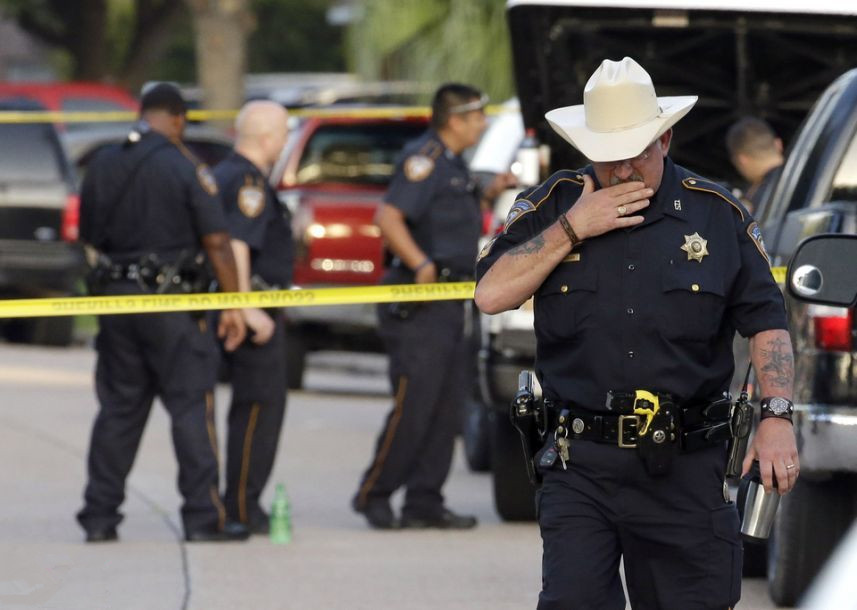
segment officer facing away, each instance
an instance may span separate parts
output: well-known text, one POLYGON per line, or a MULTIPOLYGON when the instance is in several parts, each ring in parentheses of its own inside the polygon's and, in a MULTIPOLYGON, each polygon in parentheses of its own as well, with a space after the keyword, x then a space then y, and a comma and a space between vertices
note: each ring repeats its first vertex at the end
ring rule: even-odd
MULTIPOLYGON (((411 528, 470 528, 476 525, 475 517, 455 514, 445 507, 441 490, 450 468, 456 434, 460 420, 461 388, 467 385, 461 377, 470 369, 468 359, 472 357, 463 331, 465 312, 463 302, 443 301, 426 303, 379 305, 379 331, 389 357, 389 374, 394 393, 394 405, 379 436, 373 458, 352 501, 353 509, 366 517, 371 527, 387 529, 400 526, 411 528), (400 522, 391 509, 389 498, 401 485, 407 488, 400 522)), ((382 282, 388 285, 437 282, 470 280, 481 226, 480 196, 493 197, 503 187, 503 177, 481 193, 459 154, 476 143, 486 126, 484 110, 486 99, 478 90, 463 84, 447 84, 440 87, 433 97, 431 127, 425 134, 406 147, 375 219, 394 259, 382 282)))
POLYGON ((755 117, 744 117, 731 126, 727 133, 726 144, 732 164, 749 184, 744 196, 752 212, 757 212, 758 205, 766 199, 768 193, 773 187, 779 177, 784 160, 783 143, 766 121, 755 117))
MULTIPOLYGON (((272 470, 285 410, 286 392, 284 319, 281 310, 245 308, 241 310, 250 335, 234 352, 226 354, 232 388, 232 399, 228 420, 225 506, 228 518, 248 526, 252 533, 268 533, 268 516, 258 502, 272 470)), ((236 142, 234 151, 214 169, 232 238, 232 246, 238 270, 238 282, 241 290, 286 289, 291 283, 294 254, 289 212, 280 204, 268 177, 284 146, 288 131, 288 115, 281 105, 268 101, 253 101, 243 106, 236 120, 236 142)))
MULTIPOLYGON (((213 396, 218 352, 214 336, 203 318, 187 312, 106 316, 99 316, 95 381, 100 408, 91 434, 85 504, 77 516, 89 542, 115 540, 122 517, 118 510, 125 497, 125 480, 133 463, 153 400, 158 395, 171 416, 173 441, 179 465, 178 486, 184 499, 181 514, 186 540, 197 541, 246 539, 247 529, 227 524, 218 489, 218 465, 213 396)), ((139 122, 124 143, 108 147, 95 157, 85 178, 81 196, 81 238, 100 253, 98 273, 101 293, 120 295, 188 290, 204 271, 198 262, 203 249, 224 291, 238 291, 235 265, 215 181, 208 170, 180 142, 185 124, 186 105, 177 88, 163 82, 143 91, 139 122)), ((239 311, 227 310, 221 316, 217 334, 225 339, 227 350, 235 349, 244 338, 245 326, 239 311)))
POLYGON ((740 599, 742 553, 737 512, 724 487, 729 401, 722 398, 733 374, 732 338, 736 330, 751 340, 751 354, 762 395, 762 419, 743 464, 746 473, 753 459, 759 460, 765 489, 770 491, 775 480, 782 495, 793 488, 800 469, 791 419, 793 358, 782 296, 773 279, 756 222, 725 188, 674 164, 668 155, 673 125, 693 107, 697 97, 657 97, 650 76, 633 59, 605 60, 586 84, 583 105, 552 110, 545 116, 556 131, 591 161, 582 171, 561 170, 540 185, 522 193, 510 213, 503 233, 479 255, 475 300, 481 311, 491 314, 515 308, 534 295, 537 362, 549 423, 544 445, 534 458, 543 481, 537 500, 543 547, 543 585, 538 609, 622 609, 626 605, 617 567, 622 557, 632 607, 727 609, 740 599))

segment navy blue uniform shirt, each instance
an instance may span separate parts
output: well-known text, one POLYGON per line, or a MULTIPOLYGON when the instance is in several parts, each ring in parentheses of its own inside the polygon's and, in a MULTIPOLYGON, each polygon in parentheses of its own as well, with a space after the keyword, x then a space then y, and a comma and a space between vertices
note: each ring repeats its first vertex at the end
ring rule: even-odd
MULTIPOLYGON (((472 275, 473 262, 477 253, 481 222, 478 188, 461 156, 447 149, 434 130, 430 130, 405 147, 385 197, 385 202, 397 208, 403 213, 413 238, 426 255, 440 267, 446 267, 458 275, 472 275)), ((411 281, 400 276, 408 274, 394 268, 390 274, 403 281, 411 281)))
POLYGON ((221 194, 230 234, 248 245, 251 252, 251 274, 259 277, 271 286, 286 288, 291 285, 294 256, 294 247, 289 212, 279 201, 273 189, 259 169, 250 161, 238 153, 234 152, 215 167, 214 172, 221 194))
MULTIPOLYGON (((586 408, 605 409, 607 390, 624 391, 647 389, 670 393, 680 401, 705 400, 728 390, 733 371, 732 341, 736 330, 747 338, 763 330, 787 328, 783 297, 772 276, 758 226, 740 203, 724 188, 666 160, 662 184, 643 213, 644 223, 627 230, 616 230, 582 242, 548 276, 536 292, 534 301, 537 344, 536 370, 546 398, 572 401, 586 408)), ((542 184, 521 194, 510 212, 504 232, 482 250, 477 266, 478 280, 501 255, 545 230, 573 205, 582 192, 583 181, 580 172, 559 171, 542 184)), ((595 178, 591 168, 582 170, 595 178)))
POLYGON ((165 262, 171 262, 182 252, 199 250, 201 236, 226 231, 226 222, 217 192, 217 186, 209 169, 179 142, 175 142, 154 131, 145 131, 138 142, 112 145, 99 152, 90 164, 81 189, 80 238, 108 255, 114 262, 124 264, 136 262, 143 256, 153 253, 165 262))

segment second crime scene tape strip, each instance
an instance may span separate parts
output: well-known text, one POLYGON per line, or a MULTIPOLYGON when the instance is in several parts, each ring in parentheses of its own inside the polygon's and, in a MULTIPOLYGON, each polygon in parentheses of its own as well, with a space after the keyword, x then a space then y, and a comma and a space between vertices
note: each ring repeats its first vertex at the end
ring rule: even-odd
POLYGON ((0 300, 0 318, 16 318, 82 315, 102 315, 233 309, 254 307, 269 308, 427 301, 458 300, 468 300, 474 298, 475 282, 449 283, 366 286, 337 288, 303 289, 234 293, 164 294, 119 295, 113 296, 22 299, 0 300))
MULTIPOLYGON (((272 308, 430 301, 468 300, 474 297, 475 282, 455 282, 449 283, 389 285, 268 291, 232 293, 156 294, 0 300, 0 318, 54 317, 59 316, 129 314, 234 309, 255 307, 272 308)), ((771 272, 778 284, 784 285, 786 277, 786 267, 772 267, 771 272)))
MULTIPOLYGON (((0 123, 63 123, 132 122, 138 119, 138 113, 130 111, 38 111, 0 111, 0 123)), ((430 108, 425 106, 384 106, 386 107, 350 108, 331 107, 325 108, 304 108, 288 109, 289 115, 297 117, 337 117, 374 118, 429 117, 431 113, 430 108)), ((214 121, 233 120, 237 115, 239 110, 210 110, 192 109, 187 112, 188 121, 214 121)), ((503 106, 490 105, 485 108, 487 114, 497 114, 507 111, 503 106)))

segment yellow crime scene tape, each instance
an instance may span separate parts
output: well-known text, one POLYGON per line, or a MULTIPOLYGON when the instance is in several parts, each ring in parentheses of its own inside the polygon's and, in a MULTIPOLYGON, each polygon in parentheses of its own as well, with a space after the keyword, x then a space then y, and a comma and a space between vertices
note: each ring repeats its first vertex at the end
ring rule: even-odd
MULTIPOLYGON (((58 316, 131 314, 165 312, 235 309, 255 307, 270 308, 432 301, 473 299, 475 282, 452 282, 448 283, 390 285, 265 291, 236 293, 152 294, 85 297, 18 299, 0 300, 0 318, 53 317, 58 316)), ((785 284, 786 267, 771 267, 772 274, 779 284, 785 284)))
MULTIPOLYGON (((0 111, 0 123, 63 123, 132 122, 138 118, 138 113, 131 111, 0 111)), ((429 117, 431 113, 430 108, 425 106, 388 106, 373 108, 340 108, 334 107, 289 109, 289 115, 303 118, 316 117, 394 118, 414 116, 429 117)), ((218 121, 234 119, 239 110, 189 110, 186 117, 191 121, 218 121)), ((486 114, 498 114, 508 110, 498 105, 486 107, 486 114)))
POLYGON ((110 296, 20 299, 0 300, 0 318, 18 318, 86 315, 103 315, 234 309, 255 307, 270 308, 428 301, 457 300, 473 299, 475 282, 452 282, 430 284, 389 285, 249 292, 237 293, 151 294, 110 296))

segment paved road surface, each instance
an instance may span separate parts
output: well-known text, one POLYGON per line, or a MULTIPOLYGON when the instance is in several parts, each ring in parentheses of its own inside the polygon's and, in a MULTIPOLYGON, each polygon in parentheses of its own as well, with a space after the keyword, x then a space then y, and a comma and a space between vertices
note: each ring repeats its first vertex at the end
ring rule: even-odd
MULTIPOLYGON (((129 609, 309 609, 494 610, 534 608, 540 580, 540 542, 535 524, 502 524, 493 512, 489 476, 469 473, 459 453, 447 489, 448 502, 455 510, 477 514, 481 525, 470 532, 379 532, 370 530, 347 506, 388 406, 382 359, 372 355, 330 354, 317 359, 307 374, 307 390, 290 395, 285 432, 273 479, 285 483, 293 504, 294 541, 284 547, 261 537, 244 544, 182 544, 177 523, 176 469, 170 440, 168 419, 159 405, 153 410, 129 484, 119 544, 85 545, 72 515, 80 506, 87 441, 95 407, 91 386, 93 354, 87 347, 62 350, 0 345, 0 490, 0 609, 37 608, 64 610, 129 609)), ((770 609, 761 581, 745 581, 744 610, 770 609)), ((228 392, 221 387, 217 396, 221 428, 228 392)))

